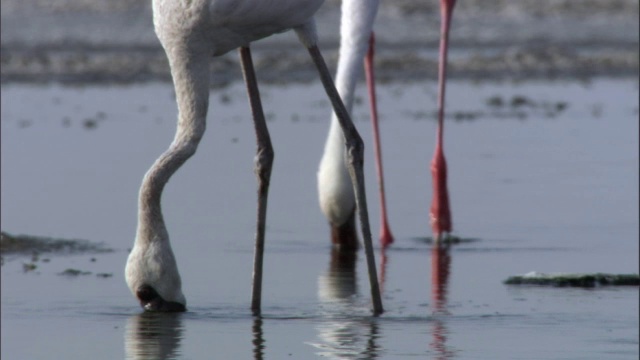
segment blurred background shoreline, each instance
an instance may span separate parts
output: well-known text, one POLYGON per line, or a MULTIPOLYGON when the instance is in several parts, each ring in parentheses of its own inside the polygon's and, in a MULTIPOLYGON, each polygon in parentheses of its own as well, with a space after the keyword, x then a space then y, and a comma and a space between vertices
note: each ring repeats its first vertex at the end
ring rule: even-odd
MULTIPOLYGON (((638 48, 638 0, 460 0, 456 6, 452 28, 450 74, 452 78, 479 80, 529 80, 572 79, 585 80, 595 77, 637 78, 639 65, 638 48)), ((3 0, 1 4, 1 83, 125 84, 157 81, 170 82, 170 75, 165 55, 154 33, 150 0, 3 0)), ((375 28, 377 39, 377 75, 381 82, 418 81, 436 78, 439 31, 439 2, 420 0, 382 0, 375 28)), ((313 66, 292 31, 265 39, 252 45, 258 74, 261 81, 271 83, 307 82, 315 80, 316 76, 313 66)), ((322 48, 332 71, 337 61, 339 41, 340 1, 328 0, 316 16, 322 48)), ((236 52, 231 52, 211 62, 212 86, 222 86, 242 78, 236 52)))

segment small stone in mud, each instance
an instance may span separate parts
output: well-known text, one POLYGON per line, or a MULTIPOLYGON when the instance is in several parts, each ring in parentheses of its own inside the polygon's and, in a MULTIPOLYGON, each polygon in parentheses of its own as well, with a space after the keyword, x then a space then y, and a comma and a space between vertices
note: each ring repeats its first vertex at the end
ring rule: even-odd
POLYGON ((473 120, 481 116, 481 113, 477 112, 457 112, 453 114, 453 116, 456 121, 473 120))
POLYGON ((602 104, 594 104, 591 109, 591 113, 593 117, 598 118, 600 118, 601 117, 603 112, 603 108, 602 104))
POLYGON ((500 107, 504 106, 504 102, 502 98, 500 96, 496 95, 488 99, 486 103, 490 106, 493 107, 500 107))
MULTIPOLYGON (((421 111, 417 111, 410 114, 413 118, 415 120, 427 119, 430 116, 428 112, 420 110, 421 111)), ((437 112, 433 112, 432 117, 437 119, 437 112)))
POLYGON ((23 263, 23 271, 25 272, 29 272, 35 270, 37 267, 37 265, 33 263, 23 263))
POLYGON ((511 106, 514 107, 518 107, 528 105, 532 105, 530 101, 526 97, 519 95, 517 95, 513 97, 511 101, 511 106))
POLYGON ((50 261, 50 259, 48 258, 43 258, 41 261, 45 263, 51 262, 50 261))
POLYGON ((97 126, 97 121, 93 119, 89 118, 88 118, 84 120, 83 125, 86 129, 91 130, 96 128, 97 126))
MULTIPOLYGON (((465 244, 480 241, 480 239, 474 238, 466 238, 460 237, 453 235, 449 234, 444 236, 440 240, 440 244, 444 245, 448 245, 465 244)), ((416 237, 415 240, 419 242, 423 242, 429 244, 436 244, 435 238, 431 237, 416 237)))
POLYGON ((113 276, 113 274, 111 273, 97 273, 96 276, 100 278, 109 278, 113 276))
POLYGON ((568 104, 565 102, 560 102, 556 103, 556 110, 558 113, 563 111, 567 108, 568 104))
POLYGON ((73 269, 69 268, 62 272, 57 275, 66 276, 71 276, 73 277, 83 275, 89 275, 92 273, 88 271, 82 271, 77 269, 73 269))
POLYGON ((89 260, 92 262, 96 262, 97 261, 95 257, 93 257, 89 260))
POLYGON ((18 122, 18 126, 21 128, 27 128, 31 126, 32 124, 31 120, 25 119, 20 119, 18 122))
POLYGON ((220 95, 220 102, 224 104, 229 104, 231 102, 231 98, 228 94, 224 93, 220 95))

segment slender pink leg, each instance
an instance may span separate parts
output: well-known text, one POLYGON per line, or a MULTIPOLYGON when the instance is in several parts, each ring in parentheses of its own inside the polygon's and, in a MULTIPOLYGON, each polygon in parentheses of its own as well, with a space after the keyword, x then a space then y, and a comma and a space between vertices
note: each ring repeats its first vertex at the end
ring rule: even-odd
POLYGON ((376 165, 379 188, 379 194, 381 209, 381 220, 380 241, 382 246, 386 247, 393 243, 394 239, 387 221, 386 203, 385 196, 381 148, 378 121, 377 106, 375 88, 375 76, 373 59, 374 55, 374 45, 375 41, 374 34, 372 31, 370 38, 368 51, 365 60, 365 72, 370 102, 371 121, 373 126, 374 143, 376 160, 376 165))
POLYGON ((447 186, 447 175, 446 162, 443 151, 443 138, 445 91, 448 41, 450 22, 455 0, 441 0, 441 16, 442 20, 440 46, 439 71, 438 119, 437 141, 434 156, 432 160, 431 167, 434 191, 430 214, 431 225, 436 241, 440 240, 443 234, 451 232, 452 226, 447 186))

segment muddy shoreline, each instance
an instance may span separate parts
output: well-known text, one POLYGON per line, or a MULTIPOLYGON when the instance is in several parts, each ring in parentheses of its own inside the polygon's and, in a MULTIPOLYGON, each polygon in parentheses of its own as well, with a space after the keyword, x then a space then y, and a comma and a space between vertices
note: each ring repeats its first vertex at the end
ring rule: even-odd
MULTIPOLYGON (((450 57, 450 77, 477 80, 509 80, 608 77, 638 77, 638 2, 629 0, 559 0, 543 2, 530 0, 517 2, 468 0, 460 2, 456 9, 452 33, 452 51, 450 57)), ((0 50, 2 83, 126 84, 153 81, 170 82, 168 65, 164 54, 153 32, 150 0, 116 0, 103 4, 80 0, 30 1, 7 0, 2 2, 2 33, 0 50)), ((382 2, 375 27, 377 38, 377 74, 382 81, 419 81, 436 78, 439 17, 438 2, 405 0, 382 2)), ((313 81, 316 77, 315 70, 293 34, 288 33, 271 37, 254 45, 254 55, 259 79, 268 83, 313 81)), ((335 66, 339 41, 339 1, 328 1, 318 13, 317 20, 323 50, 331 69, 335 66)), ((236 54, 232 52, 212 61, 212 86, 218 86, 242 79, 236 54)))

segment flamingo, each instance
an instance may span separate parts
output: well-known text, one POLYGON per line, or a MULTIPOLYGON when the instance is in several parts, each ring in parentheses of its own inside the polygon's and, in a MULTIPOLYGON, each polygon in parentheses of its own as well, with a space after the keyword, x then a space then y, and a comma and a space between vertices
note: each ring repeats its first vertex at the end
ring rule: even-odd
MULTIPOLYGON (((394 240, 388 223, 385 194, 375 90, 375 78, 373 62, 375 38, 372 30, 380 0, 343 0, 342 4, 340 53, 336 77, 336 86, 348 111, 351 112, 355 87, 361 72, 360 62, 364 59, 366 81, 367 83, 373 132, 381 216, 380 242, 383 248, 389 246, 394 240)), ((358 247, 355 223, 355 198, 348 179, 342 144, 342 136, 337 117, 333 115, 318 173, 318 183, 320 207, 330 223, 332 242, 342 248, 352 249, 358 247)), ((452 224, 447 185, 447 172, 443 141, 445 88, 449 30, 455 0, 441 0, 441 31, 439 65, 438 123, 435 152, 431 164, 433 183, 433 195, 430 213, 430 222, 436 241, 440 241, 445 233, 451 233, 452 224)))
MULTIPOLYGON (((380 242, 384 248, 394 241, 387 221, 381 153, 379 137, 373 68, 373 51, 374 39, 372 29, 380 0, 343 0, 341 10, 341 38, 338 64, 335 83, 347 110, 351 113, 356 85, 361 75, 363 59, 364 60, 373 127, 377 170, 381 208, 381 219, 380 242)), ((323 155, 321 159, 318 174, 318 188, 320 208, 330 223, 332 243, 343 249, 352 250, 358 247, 357 233, 355 223, 355 198, 349 177, 345 157, 342 132, 337 115, 333 112, 323 155)))
POLYGON ((181 280, 161 210, 161 194, 168 180, 195 152, 205 130, 209 95, 209 62, 211 56, 220 56, 238 47, 256 133, 258 147, 255 162, 255 170, 258 180, 258 205, 251 308, 254 315, 260 315, 261 300, 262 270, 267 201, 271 169, 274 154, 262 109, 249 46, 251 42, 293 28, 316 65, 322 83, 336 113, 344 135, 348 169, 354 192, 365 245, 374 315, 382 314, 383 310, 378 285, 365 196, 363 169, 363 143, 342 102, 317 45, 317 35, 313 16, 324 0, 281 0, 277 2, 256 0, 153 0, 152 5, 155 31, 168 57, 178 105, 178 122, 175 137, 168 149, 156 161, 144 176, 139 194, 137 231, 134 245, 128 257, 125 272, 126 284, 146 311, 178 312, 186 310, 186 300, 181 287, 181 280))

